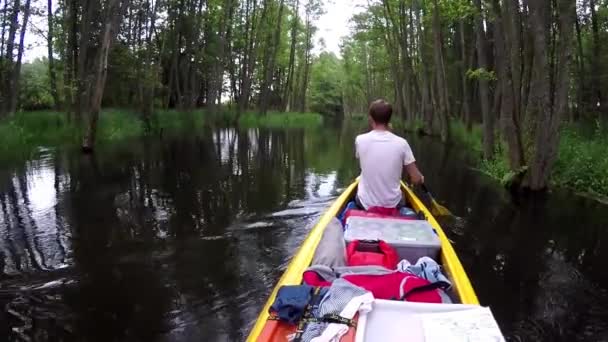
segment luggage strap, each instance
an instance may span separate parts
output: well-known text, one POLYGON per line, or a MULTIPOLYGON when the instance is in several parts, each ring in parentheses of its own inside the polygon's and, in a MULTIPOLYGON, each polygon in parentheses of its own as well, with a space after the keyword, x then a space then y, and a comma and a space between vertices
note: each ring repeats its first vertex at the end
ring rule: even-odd
MULTIPOLYGON (((404 292, 400 299, 401 301, 405 300, 411 295, 417 293, 429 291, 439 289, 443 289, 449 287, 449 284, 448 284, 444 282, 440 281, 438 282, 433 283, 426 285, 421 286, 411 289, 410 291, 404 292)), ((400 287, 401 291, 404 284, 404 283, 407 278, 404 278, 400 287)))
POLYGON ((301 342, 304 330, 308 322, 307 320, 314 317, 312 312, 314 308, 319 304, 320 300, 320 295, 321 287, 315 287, 313 294, 308 304, 305 309, 304 315, 298 324, 295 334, 291 342, 301 342))
MULTIPOLYGON (((310 323, 329 323, 344 324, 355 329, 356 323, 353 319, 349 319, 336 314, 327 314, 320 318, 314 317, 312 311, 320 303, 320 293, 321 287, 315 287, 314 293, 305 309, 305 313, 298 323, 296 331, 292 340, 292 342, 300 342, 307 324, 310 323)), ((271 314, 268 319, 276 321, 281 321, 276 314, 271 314)))
POLYGON ((357 324, 356 323, 353 319, 349 319, 336 314, 327 314, 320 318, 313 317, 304 319, 309 323, 329 323, 342 324, 355 328, 357 324))
MULTIPOLYGON (((307 318, 303 318, 298 322, 313 323, 329 323, 344 324, 354 328, 358 325, 355 320, 346 318, 335 314, 327 314, 321 318, 311 317, 307 318)), ((280 321, 277 315, 272 314, 267 320, 280 321)))

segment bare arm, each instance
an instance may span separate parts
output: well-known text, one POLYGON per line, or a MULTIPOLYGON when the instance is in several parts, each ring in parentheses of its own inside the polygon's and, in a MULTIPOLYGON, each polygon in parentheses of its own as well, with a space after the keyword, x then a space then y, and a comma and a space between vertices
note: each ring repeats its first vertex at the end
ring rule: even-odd
POLYGON ((404 166, 404 170, 407 175, 408 175, 411 182, 415 185, 423 184, 424 182, 424 177, 417 167, 415 162, 409 164, 404 166))

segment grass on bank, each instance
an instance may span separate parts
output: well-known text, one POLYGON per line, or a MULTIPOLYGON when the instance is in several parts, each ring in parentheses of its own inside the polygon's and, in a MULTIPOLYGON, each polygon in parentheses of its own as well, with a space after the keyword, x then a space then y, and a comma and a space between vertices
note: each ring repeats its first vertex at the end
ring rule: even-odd
POLYGON ((314 113, 292 113, 270 112, 265 115, 261 115, 254 112, 246 112, 239 117, 239 124, 246 127, 258 127, 281 128, 308 127, 315 127, 321 125, 323 122, 323 118, 320 114, 314 113))
MULTIPOLYGON (((0 161, 16 160, 30 157, 40 146, 48 147, 59 146, 79 146, 81 135, 81 129, 73 122, 68 122, 66 114, 62 112, 44 111, 35 112, 20 112, 13 117, 0 122, 0 161)), ((186 112, 181 112, 173 110, 158 110, 150 117, 150 130, 146 130, 142 117, 134 111, 115 109, 106 109, 101 112, 98 123, 97 138, 98 144, 105 144, 115 141, 152 134, 175 132, 191 132, 199 130, 207 123, 232 125, 237 119, 236 113, 229 111, 222 111, 212 115, 201 110, 186 112)), ((309 127, 321 124, 323 120, 322 115, 311 113, 269 113, 264 116, 251 112, 240 115, 239 124, 249 127, 309 127)))
MULTIPOLYGON (((391 128, 398 132, 400 131, 417 132, 424 128, 424 122, 418 119, 410 120, 406 120, 402 118, 397 116, 393 116, 390 123, 391 128)), ((368 120, 368 114, 362 113, 354 113, 344 119, 350 120, 361 123, 368 120)))
MULTIPOLYGON (((586 193, 600 197, 608 197, 608 136, 602 134, 599 128, 592 134, 584 134, 582 129, 578 125, 569 124, 562 127, 557 159, 552 169, 550 181, 553 186, 565 187, 581 193, 586 193)), ((458 121, 452 121, 451 126, 452 137, 456 142, 473 150, 479 155, 478 162, 478 168, 483 172, 505 183, 515 174, 509 169, 506 146, 501 141, 497 147, 495 160, 486 160, 481 158, 482 144, 481 125, 475 125, 470 133, 466 129, 465 125, 458 121)))
POLYGON ((574 189, 578 191, 594 194, 599 194, 603 196, 608 196, 608 138, 598 130, 591 137, 587 137, 580 133, 576 128, 563 129, 559 147, 558 158, 556 162, 551 176, 551 180, 554 184, 574 189))

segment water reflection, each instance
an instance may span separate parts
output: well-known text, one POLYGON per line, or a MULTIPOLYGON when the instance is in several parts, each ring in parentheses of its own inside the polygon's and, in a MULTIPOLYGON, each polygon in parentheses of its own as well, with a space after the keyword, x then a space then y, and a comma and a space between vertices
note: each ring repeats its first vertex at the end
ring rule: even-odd
POLYGON ((25 167, 26 172, 19 174, 13 174, 0 185, 1 192, 0 201, 2 212, 0 216, 0 248, 2 272, 7 275, 14 275, 31 271, 46 271, 65 267, 70 261, 70 255, 71 243, 61 219, 56 210, 57 198, 57 189, 61 184, 61 179, 56 176, 53 160, 49 156, 27 163, 25 167))
MULTIPOLYGON (((336 129, 270 131, 258 129, 208 129, 195 135, 166 137, 162 140, 133 141, 104 150, 89 158, 62 150, 42 150, 40 155, 17 168, 0 170, 0 340, 152 341, 242 341, 269 292, 319 214, 358 173, 352 146, 357 129, 346 125, 336 129)), ((484 305, 491 305, 504 332, 513 340, 582 341, 608 340, 608 274, 602 267, 608 255, 608 218, 604 206, 557 192, 546 198, 512 198, 497 185, 467 167, 469 154, 458 147, 442 145, 432 140, 409 138, 434 194, 458 216, 444 223, 484 305)))
MULTIPOLYGON (((217 129, 189 137, 170 137, 162 141, 132 142, 90 157, 58 151, 45 151, 39 159, 27 162, 20 168, 2 176, 0 231, 0 257, 3 287, 0 302, 4 309, 1 331, 10 339, 38 336, 48 340, 71 338, 79 340, 240 340, 272 286, 318 214, 334 199, 338 176, 325 161, 313 162, 303 140, 318 146, 317 135, 300 130, 284 131, 217 129)), ((337 155, 338 144, 334 142, 318 156, 337 155)))
POLYGON ((482 303, 491 306, 504 332, 514 341, 608 341, 608 274, 603 266, 608 254, 608 218, 606 206, 558 191, 550 195, 513 198, 477 172, 466 167, 467 154, 456 148, 429 141, 419 141, 415 145, 424 170, 431 170, 432 177, 427 177, 437 197, 442 199, 460 219, 445 221, 449 235, 471 278, 482 303))

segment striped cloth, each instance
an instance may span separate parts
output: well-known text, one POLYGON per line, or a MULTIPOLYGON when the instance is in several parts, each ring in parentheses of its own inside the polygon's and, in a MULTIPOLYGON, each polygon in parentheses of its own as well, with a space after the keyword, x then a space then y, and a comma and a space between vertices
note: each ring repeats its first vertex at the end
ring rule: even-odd
MULTIPOLYGON (((334 314, 339 315, 342 311, 353 298, 361 296, 369 292, 362 288, 354 285, 343 279, 337 279, 332 284, 327 293, 323 298, 319 306, 312 311, 315 318, 319 319, 328 314, 334 314)), ((321 335, 330 323, 322 323, 312 322, 307 324, 302 336, 302 341, 309 342, 314 338, 321 335)))

